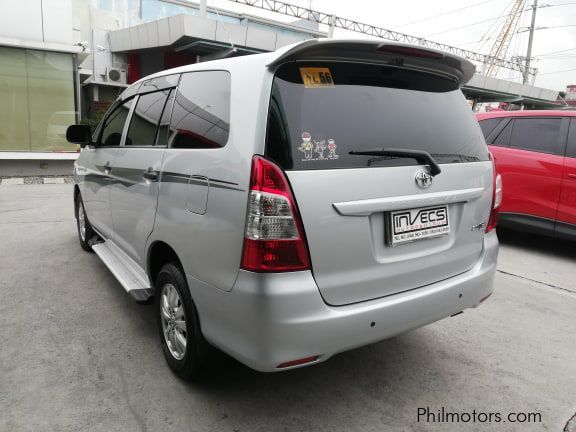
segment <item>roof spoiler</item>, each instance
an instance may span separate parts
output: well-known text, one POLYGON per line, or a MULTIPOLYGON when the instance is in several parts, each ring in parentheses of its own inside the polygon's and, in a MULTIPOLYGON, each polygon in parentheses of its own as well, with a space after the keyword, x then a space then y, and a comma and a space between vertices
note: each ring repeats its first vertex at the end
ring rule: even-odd
POLYGON ((267 65, 270 69, 286 62, 300 60, 337 60, 363 61, 394 65, 402 65, 408 67, 448 76, 456 80, 459 85, 463 85, 471 79, 475 72, 474 64, 458 56, 425 47, 374 40, 345 40, 323 39, 311 39, 276 52, 277 56, 267 65))

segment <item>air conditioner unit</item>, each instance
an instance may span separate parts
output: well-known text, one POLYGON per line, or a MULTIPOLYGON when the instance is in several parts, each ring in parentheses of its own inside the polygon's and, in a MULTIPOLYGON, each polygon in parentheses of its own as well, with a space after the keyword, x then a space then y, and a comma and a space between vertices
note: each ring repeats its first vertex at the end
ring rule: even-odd
POLYGON ((108 82, 120 84, 126 84, 127 81, 126 72, 125 70, 118 68, 107 68, 106 71, 106 81, 108 82))

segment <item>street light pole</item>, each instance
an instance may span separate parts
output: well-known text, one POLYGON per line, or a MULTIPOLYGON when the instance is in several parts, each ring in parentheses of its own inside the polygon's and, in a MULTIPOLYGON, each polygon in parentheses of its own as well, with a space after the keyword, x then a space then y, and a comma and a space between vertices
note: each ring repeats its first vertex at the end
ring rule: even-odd
POLYGON ((532 7, 532 12, 531 25, 529 29, 530 33, 529 34, 529 38, 526 58, 525 62, 525 66, 523 74, 523 83, 528 85, 529 81, 529 73, 531 61, 533 40, 534 36, 535 28, 536 13, 538 5, 538 0, 534 0, 532 7))

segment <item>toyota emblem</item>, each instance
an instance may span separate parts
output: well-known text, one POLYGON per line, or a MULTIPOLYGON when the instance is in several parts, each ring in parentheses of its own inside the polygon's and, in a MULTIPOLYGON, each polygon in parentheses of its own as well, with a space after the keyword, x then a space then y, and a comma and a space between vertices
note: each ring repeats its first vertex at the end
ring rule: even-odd
POLYGON ((427 172, 423 170, 421 170, 416 173, 415 177, 415 181, 418 187, 425 189, 431 186, 433 177, 427 172))

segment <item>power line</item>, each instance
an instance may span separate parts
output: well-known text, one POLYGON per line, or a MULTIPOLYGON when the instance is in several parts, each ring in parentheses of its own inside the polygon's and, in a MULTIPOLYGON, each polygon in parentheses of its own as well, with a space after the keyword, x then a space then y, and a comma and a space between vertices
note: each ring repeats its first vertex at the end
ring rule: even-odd
POLYGON ((568 59, 566 60, 572 59, 576 57, 576 54, 572 54, 574 55, 569 55, 551 56, 543 58, 537 58, 536 60, 540 61, 553 60, 561 60, 568 59))
MULTIPOLYGON (((496 37, 492 38, 488 38, 488 35, 492 34, 496 29, 497 28, 497 24, 499 20, 495 20, 486 31, 480 40, 478 41, 479 45, 475 46, 475 51, 479 51, 485 47, 487 41, 491 39, 496 39, 496 37)), ((502 17, 506 17, 506 11, 510 9, 511 9, 513 1, 513 0, 511 2, 507 4, 500 14, 502 17)))
POLYGON ((457 27, 426 35, 425 37, 428 37, 446 33, 464 28, 465 28, 492 21, 498 20, 506 17, 511 15, 512 14, 507 14, 505 15, 496 17, 480 21, 457 27))
POLYGON ((534 57, 539 57, 546 56, 546 55, 559 53, 576 50, 576 47, 571 48, 556 51, 548 52, 543 54, 537 55, 534 57))
POLYGON ((566 28, 567 27, 576 27, 576 25, 574 24, 570 25, 563 25, 555 26, 545 27, 539 28, 543 30, 548 29, 566 28))
POLYGON ((465 46, 473 44, 484 41, 488 41, 492 40, 497 39, 498 36, 494 36, 495 37, 486 38, 485 40, 484 38, 477 40, 463 43, 458 44, 461 46, 465 46))
POLYGON ((409 26, 418 23, 434 19, 443 16, 449 15, 455 13, 475 7, 480 5, 494 1, 495 0, 486 0, 481 2, 477 3, 464 7, 449 11, 432 16, 414 21, 404 24, 397 26, 396 27, 396 28, 400 28, 409 26))
MULTIPOLYGON (((279 0, 228 0, 232 2, 245 5, 285 15, 308 20, 323 25, 327 25, 330 29, 337 28, 342 29, 397 42, 402 42, 440 50, 452 54, 460 56, 472 61, 481 62, 485 62, 485 55, 480 53, 441 43, 436 42, 417 36, 410 35, 373 25, 364 23, 330 14, 302 7, 279 0)), ((524 66, 516 62, 503 58, 494 58, 490 60, 501 67, 520 71, 524 71, 524 66)), ((533 75, 536 72, 532 67, 529 73, 533 75)))
POLYGON ((570 68, 572 69, 568 69, 562 70, 549 72, 543 73, 539 73, 538 76, 542 75, 546 75, 560 73, 574 71, 576 70, 576 68, 570 68))
POLYGON ((552 4, 548 4, 540 6, 542 8, 555 7, 559 6, 576 5, 576 2, 568 2, 570 3, 552 4))

